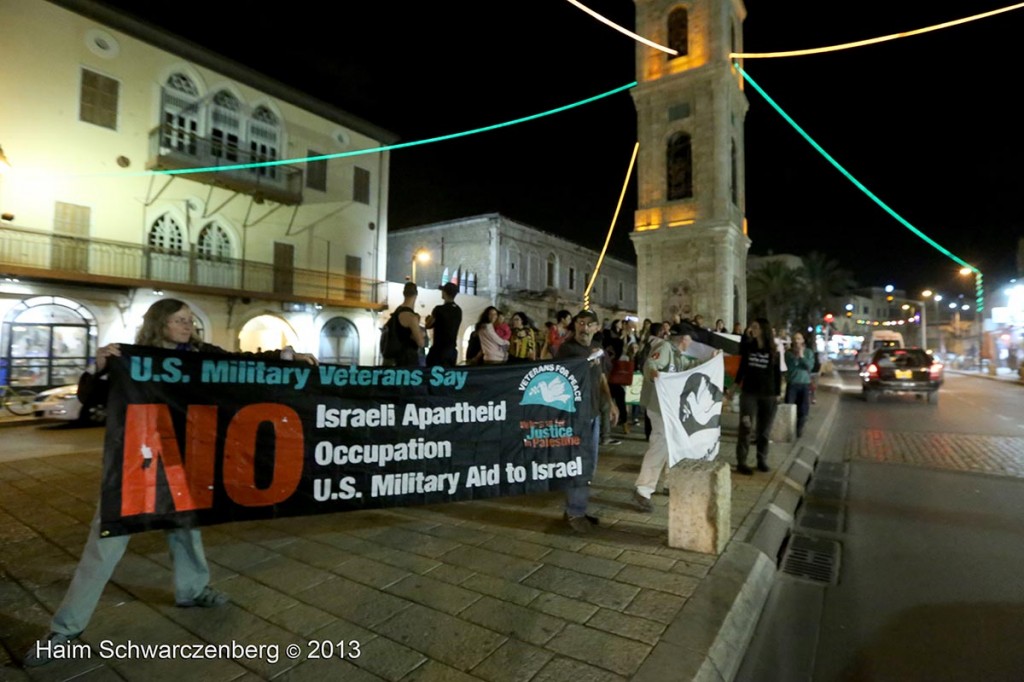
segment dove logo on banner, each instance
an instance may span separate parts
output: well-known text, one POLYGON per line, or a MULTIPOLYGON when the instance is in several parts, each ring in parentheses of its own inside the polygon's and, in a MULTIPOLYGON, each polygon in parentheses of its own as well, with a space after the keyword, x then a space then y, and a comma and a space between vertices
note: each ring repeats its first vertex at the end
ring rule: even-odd
POLYGON ((721 431, 720 425, 723 397, 724 363, 721 355, 717 355, 692 369, 684 372, 666 372, 659 375, 655 383, 669 451, 669 465, 671 466, 684 459, 697 460, 710 460, 715 458, 719 451, 721 431))
POLYGON ((524 393, 520 405, 543 405, 571 413, 576 412, 576 404, 581 398, 580 389, 574 376, 563 367, 549 364, 533 368, 522 380, 519 387, 524 393))

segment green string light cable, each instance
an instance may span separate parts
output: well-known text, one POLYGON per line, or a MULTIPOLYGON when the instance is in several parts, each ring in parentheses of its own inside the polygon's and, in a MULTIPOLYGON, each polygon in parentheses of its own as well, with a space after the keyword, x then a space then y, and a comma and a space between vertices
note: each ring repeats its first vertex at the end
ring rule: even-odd
POLYGON ((402 143, 329 154, 268 161, 195 168, 141 171, 137 173, 117 174, 117 177, 132 177, 162 175, 169 176, 230 171, 321 161, 396 150, 454 139, 523 123, 576 108, 630 89, 637 85, 635 81, 605 92, 570 104, 516 119, 456 133, 402 143))
POLYGON ((765 100, 784 120, 788 123, 817 151, 859 189, 880 207, 914 234, 944 255, 958 264, 971 270, 975 277, 976 299, 976 309, 980 314, 984 309, 984 294, 982 273, 978 268, 962 259, 922 232, 890 207, 850 173, 825 150, 756 83, 743 69, 738 62, 733 62, 738 72, 765 100))

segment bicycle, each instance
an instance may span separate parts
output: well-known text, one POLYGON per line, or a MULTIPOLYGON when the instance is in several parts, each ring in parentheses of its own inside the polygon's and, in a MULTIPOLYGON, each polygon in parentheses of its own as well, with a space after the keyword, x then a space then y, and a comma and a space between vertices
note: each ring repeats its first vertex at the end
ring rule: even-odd
POLYGON ((0 407, 7 409, 11 414, 19 416, 26 416, 31 414, 33 410, 33 404, 37 398, 37 393, 29 389, 13 387, 8 385, 0 385, 0 407))

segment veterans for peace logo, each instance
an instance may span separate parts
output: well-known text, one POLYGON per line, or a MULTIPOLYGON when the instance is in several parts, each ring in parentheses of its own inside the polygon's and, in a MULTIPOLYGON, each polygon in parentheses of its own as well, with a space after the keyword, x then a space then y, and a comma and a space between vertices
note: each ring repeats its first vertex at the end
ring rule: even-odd
POLYGON ((524 392, 520 405, 541 405, 572 413, 576 411, 576 403, 582 399, 578 383, 574 375, 561 365, 547 364, 532 368, 520 382, 519 390, 524 392))

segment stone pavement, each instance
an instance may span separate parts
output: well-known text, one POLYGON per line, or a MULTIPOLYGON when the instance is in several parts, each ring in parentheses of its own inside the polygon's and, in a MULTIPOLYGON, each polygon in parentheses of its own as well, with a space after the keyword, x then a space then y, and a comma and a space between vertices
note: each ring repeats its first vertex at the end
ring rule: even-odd
MULTIPOLYGON (((232 603, 216 610, 174 608, 170 561, 161 532, 135 536, 86 633, 78 657, 27 671, 20 668, 21 655, 45 632, 76 565, 97 501, 101 464, 94 454, 62 455, 1 463, 0 471, 0 680, 291 680, 316 679, 430 681, 434 680, 561 681, 732 679, 774 577, 777 559, 746 542, 779 489, 793 487, 784 474, 797 452, 824 436, 838 408, 838 394, 821 390, 802 442, 772 446, 772 473, 732 478, 732 542, 720 557, 666 547, 667 495, 654 496, 654 514, 636 512, 629 501, 645 447, 642 433, 624 436, 622 444, 603 448, 590 506, 602 524, 587 536, 572 535, 562 522, 562 494, 227 524, 202 529, 215 586, 230 595, 232 603), (148 658, 140 651, 111 650, 111 646, 133 644, 219 644, 210 659, 148 658)), ((725 431, 721 455, 731 461, 736 437, 725 431)))

